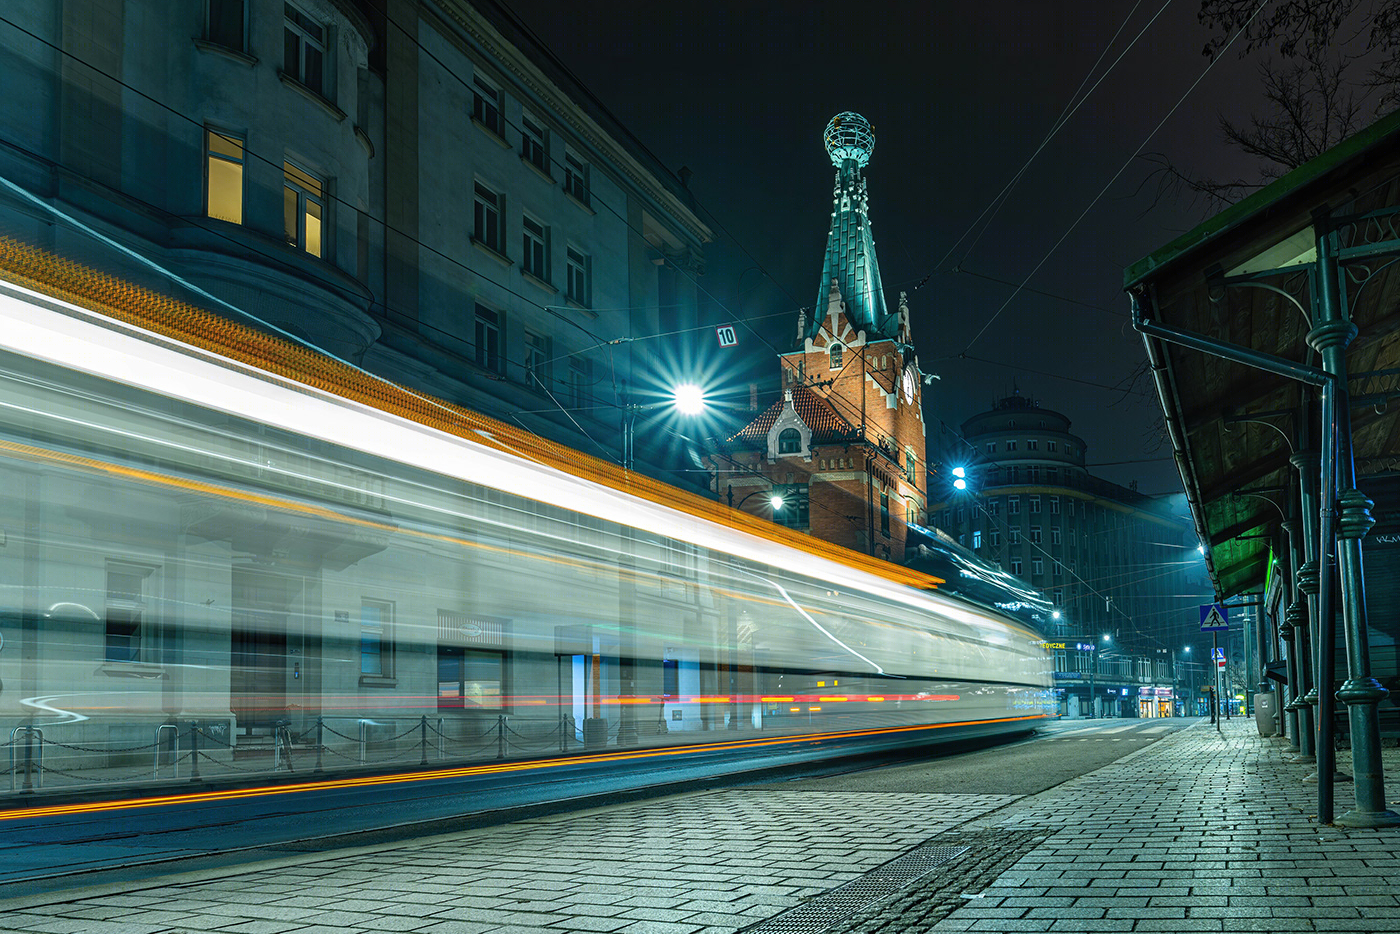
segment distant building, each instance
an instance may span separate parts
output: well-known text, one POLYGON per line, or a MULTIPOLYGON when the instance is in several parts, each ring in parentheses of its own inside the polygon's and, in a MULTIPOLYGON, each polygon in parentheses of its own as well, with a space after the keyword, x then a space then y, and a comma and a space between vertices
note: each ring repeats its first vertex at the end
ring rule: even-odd
POLYGON ((1085 468, 1086 442, 1071 432, 1071 419, 1018 394, 998 400, 990 410, 973 416, 961 425, 961 436, 944 454, 948 466, 964 466, 969 481, 965 492, 942 485, 931 509, 931 522, 960 543, 1049 596, 1062 615, 1055 626, 1066 647, 1056 650, 1057 679, 1067 688, 1066 699, 1077 696, 1087 705, 1090 681, 1100 690, 1099 711, 1114 689, 1110 710, 1119 711, 1143 687, 1171 686, 1170 652, 1178 646, 1180 632, 1194 624, 1199 595, 1209 593, 1195 534, 1180 497, 1152 497, 1093 476, 1085 468), (1099 654, 1101 675, 1087 675, 1094 652, 1099 654))
POLYGON ((836 170, 833 210, 816 313, 799 313, 795 346, 779 359, 783 398, 709 453, 707 464, 714 472, 713 490, 736 506, 842 546, 900 563, 904 557, 907 524, 921 521, 927 500, 922 384, 910 332, 907 302, 903 292, 895 313, 885 303, 868 215, 868 197, 862 172, 874 148, 874 136, 869 124, 856 113, 835 116, 827 128, 824 141, 836 170), (770 496, 783 498, 776 510, 770 496))

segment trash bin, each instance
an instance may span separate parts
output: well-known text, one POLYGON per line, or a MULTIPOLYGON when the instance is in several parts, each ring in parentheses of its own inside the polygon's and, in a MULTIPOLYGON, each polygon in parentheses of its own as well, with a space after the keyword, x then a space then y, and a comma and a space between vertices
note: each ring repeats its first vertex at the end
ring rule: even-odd
POLYGON ((1279 732, 1276 705, 1277 695, 1273 692, 1265 692, 1254 695, 1256 725, 1261 737, 1271 737, 1279 732))

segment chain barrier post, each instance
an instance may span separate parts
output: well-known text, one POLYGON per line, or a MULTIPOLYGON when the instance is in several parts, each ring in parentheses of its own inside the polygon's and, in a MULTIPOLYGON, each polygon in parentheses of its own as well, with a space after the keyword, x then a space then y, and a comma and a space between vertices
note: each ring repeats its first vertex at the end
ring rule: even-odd
POLYGON ((428 766, 428 761, 426 749, 427 725, 426 714, 420 718, 420 766, 428 766))
POLYGON ((33 728, 25 728, 24 733, 25 738, 24 753, 24 776, 21 793, 32 793, 33 789, 31 776, 32 758, 32 748, 33 728))
POLYGON ((505 721, 505 715, 498 715, 498 759, 504 759, 506 750, 505 721))
POLYGON ((191 765, 192 773, 190 782, 201 782, 199 766, 199 757, 200 755, 198 741, 199 730, 197 724, 192 721, 190 725, 190 735, 191 765))
POLYGON ((317 751, 314 772, 319 773, 323 772, 323 766, 322 759, 324 746, 323 741, 323 717, 318 715, 316 723, 316 741, 317 751))

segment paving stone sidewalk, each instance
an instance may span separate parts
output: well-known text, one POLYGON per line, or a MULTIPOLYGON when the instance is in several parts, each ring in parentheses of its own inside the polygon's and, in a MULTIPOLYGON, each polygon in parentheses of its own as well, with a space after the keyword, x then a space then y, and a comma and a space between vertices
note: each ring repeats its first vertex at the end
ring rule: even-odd
MULTIPOLYGON (((960 830, 970 846, 967 866, 931 875, 875 909, 832 929, 847 934, 924 934, 928 932, 1238 932, 1347 931, 1356 934, 1396 934, 1400 922, 1400 829, 1362 830, 1316 824, 1316 785, 1302 781, 1314 766, 1298 763, 1279 740, 1259 738, 1252 721, 1236 719, 1216 727, 1203 723, 960 830), (992 873, 976 873, 1007 850, 1007 840, 1022 845, 992 873)), ((1386 786, 1392 809, 1400 810, 1400 749, 1384 749, 1386 786)), ((1336 784, 1337 815, 1354 806, 1352 785, 1336 784)), ((1338 767, 1350 772, 1350 752, 1338 754, 1338 767)))
POLYGON ((566 932, 621 932, 625 934, 730 934, 856 877, 934 836, 1015 800, 1015 796, 787 791, 771 786, 693 794, 524 821, 403 843, 280 861, 275 864, 87 897, 77 893, 24 907, 0 905, 0 931, 33 934, 358 934, 362 932, 413 932, 419 934, 559 934, 566 932))

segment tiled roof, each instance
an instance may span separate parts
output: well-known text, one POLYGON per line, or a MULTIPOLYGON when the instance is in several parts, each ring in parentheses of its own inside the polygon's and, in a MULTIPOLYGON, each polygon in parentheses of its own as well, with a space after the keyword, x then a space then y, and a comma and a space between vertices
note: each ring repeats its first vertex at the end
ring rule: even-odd
MULTIPOLYGON (((794 409, 803 422, 812 430, 812 445, 857 438, 858 430, 837 413, 826 398, 804 387, 795 387, 792 391, 794 409)), ((767 434, 787 404, 781 398, 741 430, 729 438, 727 443, 734 446, 766 445, 767 434)))

